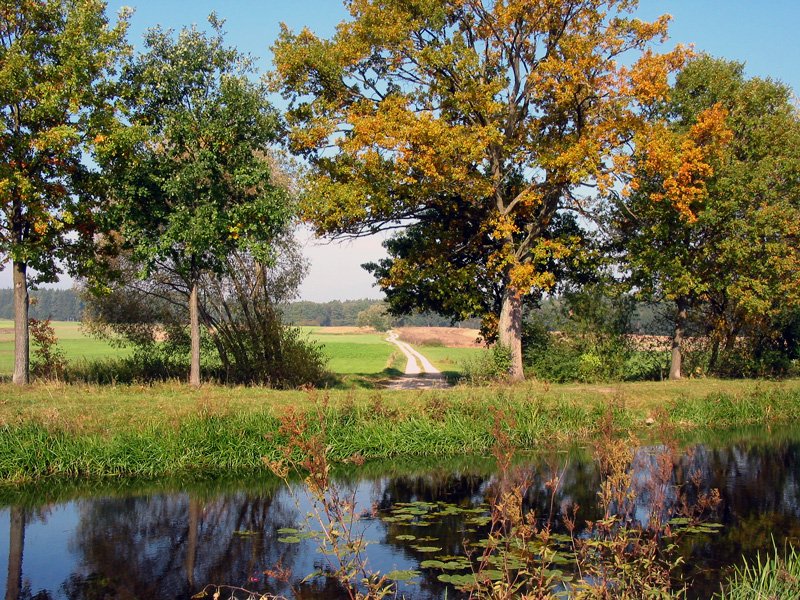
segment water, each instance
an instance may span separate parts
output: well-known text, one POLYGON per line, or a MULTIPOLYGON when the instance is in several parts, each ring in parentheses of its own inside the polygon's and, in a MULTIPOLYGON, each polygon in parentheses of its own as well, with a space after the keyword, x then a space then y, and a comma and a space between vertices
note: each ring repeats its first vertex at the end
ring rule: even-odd
MULTIPOLYGON (((281 529, 295 526, 310 506, 300 487, 295 488, 301 511, 284 485, 275 477, 235 478, 210 482, 118 482, 113 486, 67 486, 3 492, 0 519, 0 582, 10 599, 189 598, 210 583, 292 596, 291 588, 265 573, 278 566, 292 572, 288 579, 294 586, 306 575, 326 567, 326 556, 316 551, 313 539, 291 544, 282 540, 293 537, 281 529)), ((718 434, 694 446, 687 440, 674 467, 678 484, 696 473, 700 486, 689 486, 690 498, 717 487, 723 502, 712 519, 723 526, 717 531, 685 536, 679 545, 686 559, 681 569, 695 597, 711 597, 729 566, 754 553, 800 540, 800 430, 754 430, 718 434)), ((443 571, 419 566, 422 561, 463 554, 464 539, 479 539, 485 532, 484 517, 496 480, 493 458, 465 457, 457 459, 386 462, 340 472, 336 481, 343 493, 354 495, 362 509, 373 511, 359 523, 373 544, 367 548, 371 567, 382 572, 416 570, 420 573, 411 583, 401 583, 400 594, 418 600, 444 597, 446 586, 437 579, 443 571)), ((569 505, 579 505, 579 522, 598 518, 597 497, 600 479, 589 449, 574 448, 562 451, 533 454, 518 461, 531 482, 524 504, 543 519, 550 514, 555 531, 563 531, 561 518, 569 505), (564 469, 559 490, 553 498, 545 485, 552 471, 564 469)), ((634 483, 641 503, 647 501, 658 444, 644 447, 636 456, 634 483)), ((317 578, 301 586, 304 597, 334 598, 342 594, 330 580, 317 578)), ((679 504, 679 496, 670 485, 663 504, 671 510, 679 504)), ((639 504, 634 513, 646 521, 647 510, 639 504)))

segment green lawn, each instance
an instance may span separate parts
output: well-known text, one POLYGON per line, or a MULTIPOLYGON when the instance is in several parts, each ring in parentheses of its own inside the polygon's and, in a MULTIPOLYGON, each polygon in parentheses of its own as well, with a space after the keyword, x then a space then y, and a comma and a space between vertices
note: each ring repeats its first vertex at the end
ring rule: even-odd
POLYGON ((386 334, 368 333, 351 333, 343 334, 326 332, 325 328, 313 328, 307 327, 302 329, 307 332, 309 339, 318 342, 323 346, 325 354, 330 358, 328 365, 329 369, 337 374, 366 376, 382 374, 387 368, 398 367, 394 364, 402 356, 398 348, 385 340, 386 334))
MULTIPOLYGON (((90 360, 100 359, 111 356, 123 356, 129 352, 125 349, 114 348, 108 342, 92 338, 81 332, 80 323, 74 322, 52 322, 58 342, 58 347, 64 351, 68 361, 72 362, 83 359, 90 360)), ((0 320, 0 375, 10 375, 13 371, 14 333, 12 320, 0 320)), ((31 341, 31 354, 35 353, 35 347, 31 341)))

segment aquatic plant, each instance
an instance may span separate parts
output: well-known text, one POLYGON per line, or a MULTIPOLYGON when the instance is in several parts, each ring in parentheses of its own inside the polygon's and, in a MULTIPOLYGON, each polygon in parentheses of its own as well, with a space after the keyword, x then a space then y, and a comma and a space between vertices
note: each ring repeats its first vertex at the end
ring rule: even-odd
POLYGON ((788 545, 781 556, 773 541, 773 553, 765 556, 759 554, 754 562, 745 561, 742 567, 736 567, 734 573, 718 597, 721 600, 793 600, 800 597, 800 554, 797 549, 788 545))
MULTIPOLYGON (((278 532, 286 535, 278 541, 295 544, 303 539, 313 540, 327 561, 327 567, 306 576, 305 580, 318 576, 333 578, 338 582, 351 600, 379 600, 396 592, 396 584, 386 575, 372 570, 365 550, 369 543, 365 538, 365 530, 360 524, 361 520, 371 512, 358 504, 355 495, 357 490, 334 482, 330 476, 329 447, 326 432, 326 415, 329 399, 328 393, 320 395, 311 388, 307 391, 313 399, 316 410, 312 413, 287 410, 280 418, 279 434, 287 440, 282 447, 283 458, 276 460, 263 459, 271 470, 284 481, 302 517, 298 528, 284 528, 278 532), (307 502, 303 503, 288 480, 292 470, 303 477, 304 489, 307 502), (300 506, 310 506, 310 510, 303 512, 300 506)), ((283 577, 283 581, 291 586, 290 573, 276 573, 272 576, 283 577)), ((354 455, 348 460, 359 465, 364 463, 360 455, 354 455)), ((294 590, 296 598, 301 596, 294 590)))

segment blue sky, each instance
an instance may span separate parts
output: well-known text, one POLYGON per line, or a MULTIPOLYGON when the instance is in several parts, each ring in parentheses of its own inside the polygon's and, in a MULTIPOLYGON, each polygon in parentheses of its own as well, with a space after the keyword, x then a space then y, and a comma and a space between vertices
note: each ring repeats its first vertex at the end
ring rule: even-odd
MULTIPOLYGON (((640 0, 637 16, 650 21, 663 14, 674 16, 666 48, 678 43, 690 44, 715 56, 746 63, 746 71, 749 76, 770 77, 782 81, 800 94, 800 35, 796 32, 800 19, 800 2, 794 0, 640 0)), ((201 28, 207 25, 207 16, 213 11, 226 20, 227 41, 243 52, 259 57, 259 69, 266 72, 271 66, 270 46, 278 35, 280 21, 297 31, 307 26, 319 36, 330 37, 337 24, 349 16, 339 0, 231 0, 227 3, 207 0, 131 0, 127 2, 108 2, 108 13, 113 16, 123 5, 135 8, 128 39, 139 49, 144 30, 157 25, 175 30, 195 23, 201 28)), ((305 251, 311 262, 310 273, 300 290, 302 299, 317 301, 353 299, 380 296, 371 276, 360 268, 361 263, 378 259, 384 255, 379 239, 373 238, 338 244, 308 245, 305 251)), ((1 273, 10 286, 10 269, 1 273)))

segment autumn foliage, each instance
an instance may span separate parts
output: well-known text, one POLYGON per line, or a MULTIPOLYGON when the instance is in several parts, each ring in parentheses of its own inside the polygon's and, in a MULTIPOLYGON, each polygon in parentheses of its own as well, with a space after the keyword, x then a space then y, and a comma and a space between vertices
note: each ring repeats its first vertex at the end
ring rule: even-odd
MULTIPOLYGON (((314 168, 308 184, 303 214, 320 235, 360 235, 409 224, 410 220, 427 217, 453 225, 436 237, 441 260, 432 265, 399 257, 379 281, 390 297, 413 277, 430 277, 424 288, 446 306, 450 279, 443 266, 449 260, 464 265, 454 273, 461 291, 470 279, 500 295, 497 329, 501 341, 513 350, 512 378, 521 378, 521 305, 525 296, 554 286, 553 264, 580 252, 580 237, 553 233, 558 211, 584 211, 589 207, 580 190, 586 184, 609 190, 617 173, 628 165, 627 143, 647 126, 641 109, 668 93, 668 75, 683 64, 686 52, 681 48, 659 55, 649 45, 666 36, 668 16, 651 23, 629 17, 637 2, 560 0, 551 2, 454 0, 443 2, 383 0, 352 0, 348 6, 353 19, 340 25, 334 38, 322 41, 306 30, 296 34, 284 28, 275 46, 275 85, 292 103, 287 115, 293 149, 309 158, 314 168)), ((473 302, 457 309, 492 319, 486 306, 473 302)))

